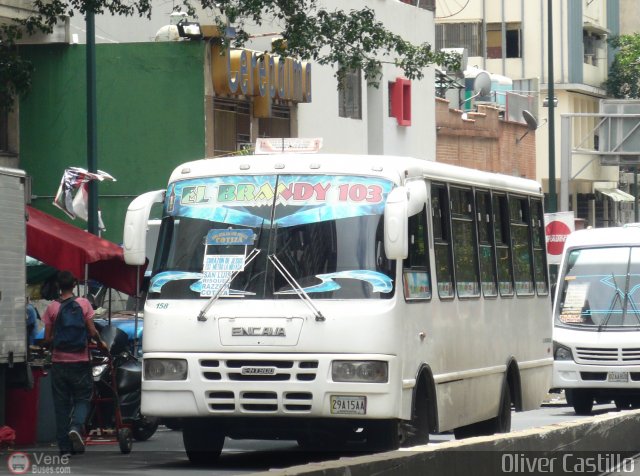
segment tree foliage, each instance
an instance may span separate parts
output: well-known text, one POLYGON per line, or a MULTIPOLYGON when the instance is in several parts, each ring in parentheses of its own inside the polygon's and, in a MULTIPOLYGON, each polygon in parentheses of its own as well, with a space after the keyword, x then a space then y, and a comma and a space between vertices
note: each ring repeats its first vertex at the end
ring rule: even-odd
POLYGON ((610 38, 609 44, 618 50, 616 53, 608 74, 608 78, 605 85, 608 94, 613 97, 623 99, 640 98, 640 34, 637 33, 610 38))
MULTIPOLYGON (((336 75, 340 80, 346 71, 360 69, 371 84, 377 85, 381 77, 382 64, 396 64, 409 79, 422 79, 426 67, 437 63, 456 70, 459 66, 459 57, 454 54, 435 53, 428 43, 414 45, 388 29, 377 19, 373 10, 366 7, 359 10, 329 10, 320 6, 317 0, 195 0, 183 0, 183 4, 176 8, 184 10, 193 17, 198 6, 211 15, 222 29, 231 24, 236 30, 236 37, 225 42, 225 46, 242 47, 251 39, 251 28, 266 22, 277 25, 279 39, 273 44, 277 53, 336 67, 336 75)), ((110 13, 114 15, 150 17, 152 11, 151 0, 34 0, 34 14, 25 19, 16 20, 11 24, 0 27, 0 107, 11 107, 14 96, 25 94, 29 89, 32 70, 31 65, 19 57, 15 43, 22 35, 40 32, 49 33, 64 16, 110 13)))

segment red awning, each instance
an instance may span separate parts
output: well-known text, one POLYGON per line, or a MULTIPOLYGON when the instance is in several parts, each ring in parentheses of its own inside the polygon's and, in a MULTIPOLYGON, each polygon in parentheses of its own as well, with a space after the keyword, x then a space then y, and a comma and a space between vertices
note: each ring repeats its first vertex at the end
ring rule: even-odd
POLYGON ((104 285, 130 295, 136 295, 136 277, 139 276, 141 284, 144 273, 144 267, 129 266, 125 263, 122 248, 116 244, 87 232, 43 212, 27 205, 27 251, 28 255, 60 270, 69 270, 80 280, 84 280, 85 274, 85 265, 88 265, 88 276, 104 285))

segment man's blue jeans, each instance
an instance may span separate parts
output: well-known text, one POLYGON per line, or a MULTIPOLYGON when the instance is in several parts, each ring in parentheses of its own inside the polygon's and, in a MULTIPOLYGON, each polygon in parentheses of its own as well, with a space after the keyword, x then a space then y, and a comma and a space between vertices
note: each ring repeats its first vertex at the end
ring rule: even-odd
POLYGON ((69 452, 73 449, 68 434, 72 427, 79 430, 83 429, 90 408, 90 404, 93 388, 93 383, 90 362, 76 362, 72 363, 53 363, 51 368, 53 401, 55 410, 56 422, 56 433, 58 445, 61 452, 69 452))

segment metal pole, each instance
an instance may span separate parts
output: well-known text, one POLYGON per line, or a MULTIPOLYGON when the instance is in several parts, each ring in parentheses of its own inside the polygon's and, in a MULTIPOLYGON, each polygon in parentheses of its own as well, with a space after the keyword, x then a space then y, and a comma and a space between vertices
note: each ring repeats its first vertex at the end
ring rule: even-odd
POLYGON ((561 150, 560 164, 561 168, 560 177, 561 182, 560 199, 560 211, 569 211, 569 186, 571 178, 572 145, 570 140, 567 139, 572 136, 572 119, 569 115, 561 114, 561 137, 566 138, 562 141, 561 150))
MULTIPOLYGON (((90 5, 86 15, 86 65, 87 109, 87 154, 88 172, 97 173, 97 134, 96 77, 95 38, 95 16, 90 5)), ((98 185, 96 180, 90 180, 88 186, 88 219, 87 224, 89 233, 99 235, 98 206, 98 185)))
POLYGON ((139 306, 140 288, 140 284, 139 280, 140 276, 140 266, 136 266, 136 286, 135 307, 134 330, 134 345, 133 352, 135 357, 139 356, 138 355, 138 320, 139 306))
POLYGON ((637 164, 634 168, 634 182, 633 186, 634 206, 634 222, 636 223, 640 222, 639 213, 640 211, 638 207, 638 168, 637 164))
MULTIPOLYGON (((555 173, 555 138, 554 101, 555 92, 554 87, 553 29, 552 0, 547 0, 547 10, 548 22, 547 26, 548 32, 548 109, 549 136, 548 151, 549 156, 548 160, 549 170, 548 174, 549 186, 548 212, 557 212, 555 173)), ((571 140, 568 136, 564 140, 571 140)))

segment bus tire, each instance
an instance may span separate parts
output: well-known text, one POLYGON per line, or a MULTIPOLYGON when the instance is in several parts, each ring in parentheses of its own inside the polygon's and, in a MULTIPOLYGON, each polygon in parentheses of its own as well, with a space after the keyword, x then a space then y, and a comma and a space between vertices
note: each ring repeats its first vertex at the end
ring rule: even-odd
POLYGON ((373 420, 367 423, 366 428, 366 447, 367 451, 380 452, 396 450, 400 447, 400 437, 398 420, 392 419, 388 420, 373 420))
POLYGON ((572 393, 572 399, 573 403, 572 405, 576 414, 579 415, 590 415, 592 412, 594 399, 592 394, 587 390, 579 389, 575 389, 572 393))
POLYGON ((499 413, 492 421, 493 433, 509 433, 511 429, 511 413, 512 401, 510 387, 505 379, 502 392, 501 403, 499 413))
POLYGON ((182 432, 184 448, 191 463, 201 465, 211 465, 217 462, 224 446, 225 435, 220 430, 215 428, 215 424, 213 421, 208 425, 196 420, 195 422, 185 422, 182 432))
POLYGON ((634 401, 632 398, 628 397, 620 397, 614 399, 615 406, 618 411, 633 409, 635 407, 636 409, 638 404, 634 405, 634 401))
POLYGON ((454 435, 456 439, 461 439, 478 436, 489 436, 498 433, 506 433, 510 432, 511 426, 511 410, 512 404, 511 391, 506 379, 503 384, 501 400, 498 416, 492 418, 454 429, 454 435))
POLYGON ((429 403, 426 383, 424 379, 420 379, 415 395, 414 400, 411 420, 407 423, 403 423, 403 433, 405 437, 401 445, 403 447, 408 447, 427 444, 429 441, 429 432, 430 428, 429 419, 429 403))

